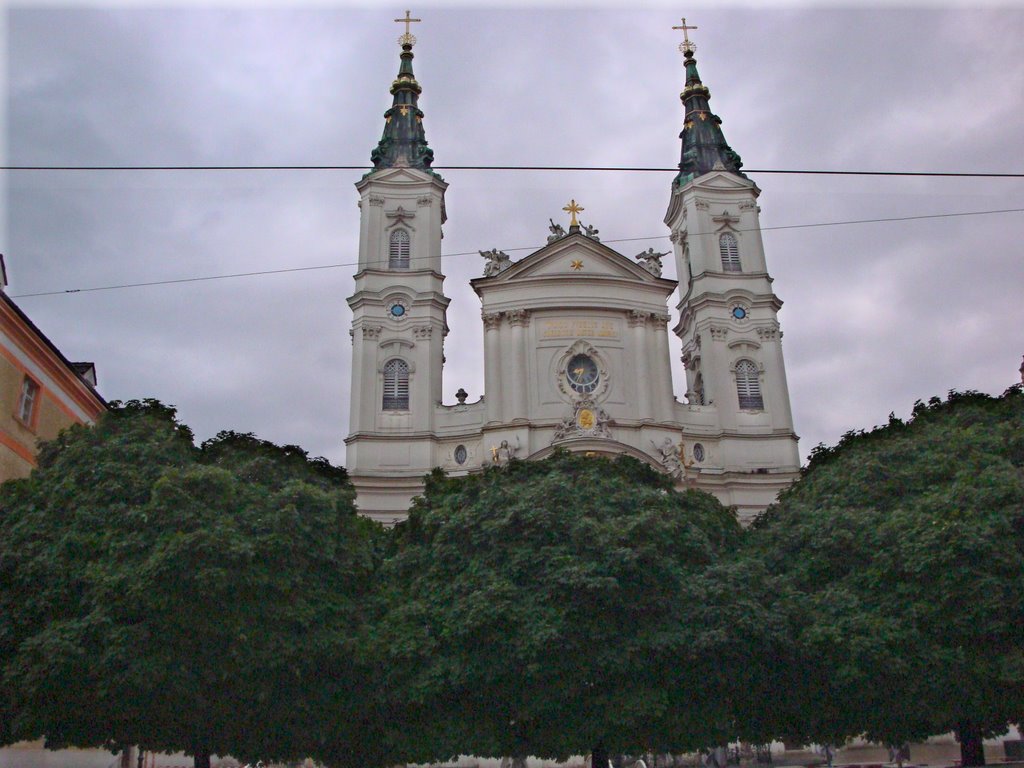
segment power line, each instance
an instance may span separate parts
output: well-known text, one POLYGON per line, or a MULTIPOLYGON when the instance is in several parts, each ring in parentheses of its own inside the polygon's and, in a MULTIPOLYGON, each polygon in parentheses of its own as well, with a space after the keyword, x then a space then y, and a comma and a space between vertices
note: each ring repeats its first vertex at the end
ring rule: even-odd
MULTIPOLYGON (((370 166, 358 165, 13 165, 0 167, 4 171, 124 171, 128 172, 151 171, 360 171, 366 172, 374 169, 370 166)), ((758 174, 822 175, 845 176, 973 178, 1024 178, 1024 173, 972 172, 939 171, 935 172, 915 171, 822 170, 818 169, 746 169, 743 173, 758 174)), ((678 173, 678 167, 577 166, 468 165, 449 165, 445 166, 434 166, 433 170, 482 171, 570 171, 678 173)))
MULTIPOLYGON (((193 277, 50 291, 13 295, 12 298, 24 298, 59 295, 197 282, 330 269, 358 266, 358 261, 333 264, 247 272, 193 277)), ((1024 208, 1013 208, 982 211, 962 212, 824 222, 761 227, 760 231, 770 231, 895 222, 1015 213, 1024 213, 1024 208)), ((668 234, 644 237, 621 238, 601 241, 605 244, 668 239, 668 234)), ((443 253, 440 258, 451 258, 459 256, 476 255, 478 251, 443 253)), ((538 250, 542 245, 527 246, 499 249, 506 251, 538 250)), ((712 232, 688 233, 692 237, 716 233, 712 232)), ((753 231, 752 227, 737 231, 753 231)))

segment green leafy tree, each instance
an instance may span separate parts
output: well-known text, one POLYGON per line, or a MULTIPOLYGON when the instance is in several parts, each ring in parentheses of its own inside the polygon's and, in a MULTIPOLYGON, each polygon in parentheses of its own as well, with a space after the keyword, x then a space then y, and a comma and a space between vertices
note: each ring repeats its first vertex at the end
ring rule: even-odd
POLYGON ((360 695, 368 686, 365 671, 357 662, 359 633, 365 621, 362 597, 370 591, 374 565, 374 525, 354 514, 354 494, 344 472, 291 446, 279 447, 248 435, 225 432, 196 449, 190 431, 176 420, 175 411, 152 400, 116 406, 93 427, 74 427, 41 449, 39 466, 30 477, 0 487, 0 712, 3 741, 46 736, 48 745, 140 745, 143 749, 193 753, 197 768, 208 767, 211 753, 268 759, 295 759, 359 741, 360 695))
POLYGON ((728 693, 719 686, 749 656, 741 646, 749 641, 729 625, 746 611, 732 601, 723 556, 737 546, 740 530, 732 512, 701 491, 676 492, 668 479, 628 456, 613 460, 560 453, 543 462, 515 463, 471 477, 451 478, 435 472, 407 520, 394 529, 393 551, 383 566, 387 612, 376 629, 387 719, 401 760, 442 760, 459 753, 559 758, 591 752, 595 768, 606 768, 608 753, 683 750, 723 743, 735 733, 728 693))
POLYGON ((895 744, 953 730, 960 739, 963 765, 984 765, 982 738, 1004 732, 1008 723, 1024 720, 1024 396, 1018 386, 998 398, 968 391, 917 404, 908 423, 895 418, 873 431, 847 434, 836 447, 816 449, 801 479, 754 525, 751 555, 767 573, 776 573, 779 604, 785 608, 802 652, 806 682, 798 700, 779 690, 776 726, 790 736, 828 742, 863 733, 877 741, 895 744))

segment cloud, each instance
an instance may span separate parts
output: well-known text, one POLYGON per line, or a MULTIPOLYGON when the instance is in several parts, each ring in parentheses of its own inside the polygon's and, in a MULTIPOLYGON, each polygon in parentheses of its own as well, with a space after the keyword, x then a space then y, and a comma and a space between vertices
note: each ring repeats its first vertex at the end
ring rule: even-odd
MULTIPOLYGON (((398 61, 392 12, 347 8, 182 8, 15 8, 8 10, 8 148, 13 164, 364 164, 379 137, 398 61)), ((696 22, 699 66, 728 139, 750 168, 1020 171, 1015 150, 1024 131, 1024 64, 1018 55, 1024 12, 1017 9, 791 9, 705 9, 696 22)), ((764 232, 768 264, 785 306, 780 314, 793 408, 802 451, 910 410, 913 400, 968 386, 996 393, 1015 381, 1023 344, 1021 213, 764 232)), ((248 431, 342 461, 347 430, 351 265, 332 269, 18 300, 68 357, 96 361, 103 395, 112 398, 156 396, 175 405, 203 439, 224 428, 248 431)), ((440 165, 609 165, 670 167, 678 163, 682 75, 672 11, 427 8, 421 12, 415 63, 428 138, 440 165)), ((162 172, 12 172, 7 175, 9 234, 5 247, 13 294, 355 262, 358 244, 357 171, 166 171, 162 172)), ((440 171, 449 183, 444 246, 445 266, 451 333, 446 341, 445 399, 463 385, 475 400, 482 391, 480 304, 467 283, 483 269, 476 249, 540 246, 568 198, 579 199, 604 238, 664 237, 670 173, 440 171)), ((1022 181, 751 175, 761 185, 764 227, 1024 206, 1022 181)), ((657 242, 621 244, 627 256, 657 242)), ((676 391, 682 396, 682 369, 676 362, 676 391)))

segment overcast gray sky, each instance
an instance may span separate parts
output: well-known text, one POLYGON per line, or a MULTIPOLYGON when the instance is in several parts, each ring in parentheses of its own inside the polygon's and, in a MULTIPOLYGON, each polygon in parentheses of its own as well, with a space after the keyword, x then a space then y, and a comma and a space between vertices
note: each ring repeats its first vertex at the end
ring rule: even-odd
MULTIPOLYGON (((415 65, 435 165, 584 165, 670 167, 678 163, 683 72, 674 25, 684 12, 696 31, 698 65, 728 140, 749 168, 993 172, 1024 172, 1024 11, 1019 7, 745 7, 650 5, 638 10, 580 5, 569 12, 542 5, 504 8, 417 6, 415 65)), ((74 172, 18 171, 6 173, 7 225, 0 247, 7 259, 11 295, 299 267, 342 266, 284 274, 15 299, 70 359, 96 361, 102 394, 109 399, 155 397, 174 405, 202 439, 224 428, 251 432, 343 463, 348 416, 352 274, 358 246, 357 171, 74 172)), ((233 5, 9 7, 6 13, 6 162, 18 165, 363 165, 379 137, 398 64, 399 7, 233 5)), ((1024 208, 1024 180, 750 175, 759 185, 768 265, 783 307, 784 351, 801 450, 909 412, 913 402, 957 388, 999 393, 1016 381, 1024 347, 1024 213, 786 229, 792 225, 1024 208)), ((652 238, 614 245, 629 257, 649 246, 669 250, 664 218, 672 174, 440 171, 449 184, 444 246, 450 326, 444 388, 446 403, 462 385, 474 401, 482 391, 480 306, 467 281, 481 274, 480 249, 539 247, 570 197, 580 201, 604 240, 652 238)), ((685 390, 676 337, 672 339, 678 398, 685 390)))

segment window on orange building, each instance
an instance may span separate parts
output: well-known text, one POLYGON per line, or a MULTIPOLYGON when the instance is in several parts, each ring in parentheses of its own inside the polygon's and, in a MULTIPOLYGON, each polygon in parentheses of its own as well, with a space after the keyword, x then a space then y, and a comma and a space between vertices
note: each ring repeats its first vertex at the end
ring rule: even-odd
POLYGON ((33 379, 27 375, 24 378, 18 405, 17 418, 27 426, 34 426, 34 421, 38 404, 40 388, 39 384, 33 379))

